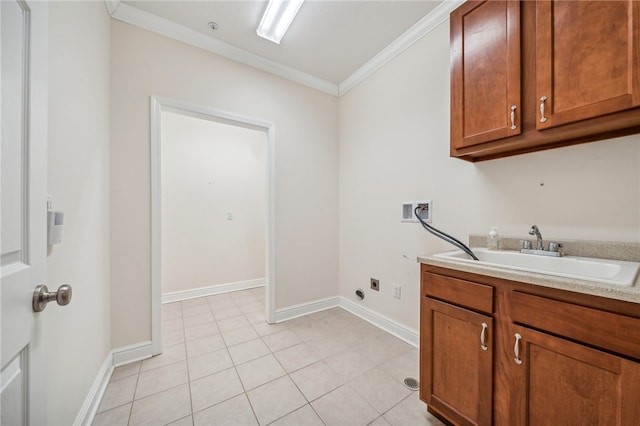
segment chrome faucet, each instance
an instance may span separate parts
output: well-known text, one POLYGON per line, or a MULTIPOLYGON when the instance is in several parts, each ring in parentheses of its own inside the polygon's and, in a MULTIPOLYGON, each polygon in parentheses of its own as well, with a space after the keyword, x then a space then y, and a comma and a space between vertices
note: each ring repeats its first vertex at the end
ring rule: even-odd
POLYGON ((561 249, 563 247, 562 243, 554 242, 549 242, 549 250, 545 250, 544 248, 542 236, 539 229, 535 224, 530 228, 529 233, 531 235, 535 235, 537 240, 535 251, 531 247, 531 242, 527 240, 521 241, 521 248, 520 252, 524 254, 542 255, 543 256, 560 257, 564 255, 561 249))
POLYGON ((530 236, 531 235, 535 235, 537 239, 536 250, 544 250, 543 242, 541 234, 539 228, 535 225, 533 225, 529 231, 530 236))

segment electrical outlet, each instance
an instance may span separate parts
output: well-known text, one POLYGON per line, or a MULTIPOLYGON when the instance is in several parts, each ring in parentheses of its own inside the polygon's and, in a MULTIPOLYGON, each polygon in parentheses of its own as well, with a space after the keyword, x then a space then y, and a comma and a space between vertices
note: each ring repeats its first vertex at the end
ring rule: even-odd
POLYGON ((379 291, 380 287, 379 280, 374 278, 371 278, 370 281, 370 288, 375 291, 379 291))
POLYGON ((397 284, 394 284, 394 297, 398 299, 401 299, 401 285, 397 284))

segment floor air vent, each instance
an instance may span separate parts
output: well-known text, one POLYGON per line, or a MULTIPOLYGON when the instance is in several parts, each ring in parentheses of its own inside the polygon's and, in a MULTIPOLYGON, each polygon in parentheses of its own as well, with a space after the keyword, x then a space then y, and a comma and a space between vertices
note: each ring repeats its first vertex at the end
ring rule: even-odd
POLYGON ((420 384, 419 386, 419 381, 414 378, 410 377, 406 377, 403 381, 404 385, 409 389, 415 391, 415 390, 419 390, 420 384))

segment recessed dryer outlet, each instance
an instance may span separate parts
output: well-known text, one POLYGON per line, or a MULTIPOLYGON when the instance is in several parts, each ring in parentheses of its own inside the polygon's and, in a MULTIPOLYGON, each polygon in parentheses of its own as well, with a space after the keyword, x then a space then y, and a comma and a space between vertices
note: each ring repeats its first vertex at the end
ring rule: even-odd
POLYGON ((374 278, 371 278, 370 281, 370 287, 372 290, 379 291, 380 287, 379 280, 374 278))

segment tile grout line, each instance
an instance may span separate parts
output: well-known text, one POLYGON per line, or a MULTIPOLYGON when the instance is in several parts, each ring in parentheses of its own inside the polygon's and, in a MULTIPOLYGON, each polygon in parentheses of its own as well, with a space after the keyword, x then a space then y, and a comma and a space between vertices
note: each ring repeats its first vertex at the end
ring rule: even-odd
POLYGON ((142 366, 142 361, 139 361, 138 374, 137 372, 136 379, 136 385, 134 388, 134 393, 132 397, 131 406, 129 410, 129 415, 127 421, 127 425, 129 425, 131 421, 131 418, 133 410, 135 398, 135 393, 136 393, 140 375, 141 370, 142 366))
MULTIPOLYGON (((291 374, 317 363, 324 362, 324 359, 320 357, 316 362, 309 364, 291 372, 286 371, 286 370, 280 361, 275 355, 278 351, 274 352, 267 344, 267 347, 285 372, 286 375, 306 401, 305 405, 309 405, 310 407, 324 425, 326 424, 320 415, 313 406, 312 402, 317 400, 343 386, 348 384, 344 383, 320 395, 311 401, 307 398, 298 385, 291 376, 291 374)), ((287 330, 291 331, 300 341, 300 342, 291 346, 279 349, 280 351, 285 350, 298 345, 306 344, 306 342, 292 330, 288 328, 287 330)), ((274 423, 292 413, 304 407, 305 406, 299 407, 290 412, 285 414, 272 422, 268 424, 274 423)), ((256 388, 260 387, 279 379, 285 376, 281 376, 257 387, 256 388)), ((335 372, 331 367, 327 365, 328 368, 335 373, 335 372)), ((265 336, 259 336, 262 338, 265 336)), ((343 352, 349 349, 345 349, 343 352)), ((374 411, 378 411, 374 409, 374 411)))
MULTIPOLYGON (((191 375, 189 363, 189 356, 187 350, 186 328, 184 322, 184 310, 183 313, 182 318, 184 343, 185 359, 187 370, 187 386, 189 394, 189 399, 191 416, 191 420, 192 426, 195 425, 195 414, 193 404, 193 400, 191 388, 191 375)), ((210 311, 212 310, 207 303, 210 311)), ((213 317, 213 312, 210 313, 213 317)), ((181 305, 181 309, 183 308, 181 305)))
MULTIPOLYGON (((298 387, 296 383, 291 379, 290 375, 286 370, 280 361, 275 355, 275 353, 263 338, 266 337, 260 335, 257 329, 255 329, 254 324, 248 321, 247 313, 245 313, 240 309, 243 317, 247 320, 252 329, 256 332, 258 336, 257 340, 259 339, 263 343, 270 353, 256 359, 264 358, 270 355, 275 359, 285 373, 285 375, 277 377, 258 386, 250 390, 257 389, 268 384, 280 379, 286 377, 291 381, 303 397, 306 402, 302 407, 298 407, 291 411, 279 417, 268 424, 272 424, 303 407, 307 405, 311 406, 310 403, 298 387)), ((256 414, 251 400, 248 395, 248 392, 237 371, 237 366, 232 359, 236 373, 243 389, 245 397, 248 401, 257 422, 260 424, 256 414)), ((246 361, 245 362, 237 365, 242 365, 255 360, 246 361)), ((283 350, 297 345, 295 345, 280 349, 283 350)), ((247 342, 241 342, 234 346, 241 344, 247 342)), ((301 341, 297 344, 305 343, 301 341)), ((273 333, 269 335, 277 334, 278 333, 273 333)), ((228 351, 229 347, 230 346, 226 346, 228 351)))
MULTIPOLYGON (((302 396, 306 402, 306 405, 310 405, 310 403, 306 397, 299 388, 295 381, 290 377, 290 373, 286 371, 286 370, 280 361, 275 355, 275 352, 271 351, 271 349, 267 344, 267 346, 271 352, 273 357, 275 358, 277 363, 278 363, 285 373, 285 375, 271 381, 272 382, 282 377, 287 377, 295 387, 302 396)), ((269 423, 269 425, 281 419, 303 407, 298 407, 291 411, 283 415, 269 423)), ((260 385, 263 386, 265 385, 260 385)))
MULTIPOLYGON (((208 304, 219 332, 220 337, 224 345, 224 348, 227 352, 231 361, 232 365, 231 367, 222 370, 203 377, 198 379, 202 379, 205 377, 222 372, 223 371, 227 371, 233 368, 237 378, 243 390, 243 393, 236 395, 230 397, 223 400, 219 401, 212 405, 201 409, 197 412, 201 412, 208 409, 230 400, 240 395, 244 395, 248 402, 252 410, 254 417, 257 422, 257 417, 254 410, 250 400, 248 397, 247 392, 241 380, 237 371, 236 365, 231 356, 229 352, 229 348, 220 328, 219 328, 217 320, 210 303, 208 304)), ((192 403, 192 421, 195 425, 195 412, 192 403)), ((235 300, 231 299, 235 306, 240 309, 235 300)), ((191 380, 189 376, 189 389, 191 386, 191 380)), ((242 311, 241 312, 242 316, 246 316, 242 311)), ((225 318, 221 320, 229 319, 230 318, 225 318)), ((241 342, 240 344, 245 342, 241 342)))
MULTIPOLYGON (((252 403, 249 397, 246 389, 244 383, 243 383, 237 370, 237 366, 231 355, 229 351, 229 346, 227 346, 223 338, 224 343, 227 350, 231 359, 236 376, 243 390, 243 394, 249 405, 252 411, 252 413, 257 424, 259 425, 260 423, 252 403)), ((234 302, 235 304, 235 299, 234 302)))
POLYGON ((412 397, 413 397, 414 392, 418 392, 416 391, 412 391, 410 394, 403 398, 397 403, 380 415, 382 417, 389 412, 394 409, 401 404, 406 400, 412 397))
MULTIPOLYGON (((230 348, 236 346, 249 342, 253 340, 258 340, 267 348, 268 352, 264 357, 271 355, 285 374, 261 384, 250 390, 257 389, 282 378, 287 377, 293 384, 295 388, 302 396, 305 404, 292 410, 282 415, 268 424, 271 424, 280 420, 296 411, 303 409, 305 405, 309 405, 316 416, 323 423, 325 423, 311 403, 321 398, 345 385, 349 391, 354 392, 362 398, 365 403, 379 415, 371 421, 374 422, 381 418, 386 421, 385 415, 413 396, 413 392, 410 393, 384 412, 380 413, 372 406, 370 402, 357 392, 353 388, 348 381, 333 389, 329 390, 311 401, 307 397, 302 391, 298 384, 292 379, 292 374, 318 363, 325 362, 327 357, 322 357, 317 354, 310 348, 318 359, 311 363, 298 368, 290 372, 285 369, 280 359, 276 356, 276 352, 283 351, 297 346, 308 345, 308 341, 298 335, 292 327, 287 327, 282 330, 273 333, 261 335, 256 327, 257 323, 250 321, 248 316, 254 312, 244 312, 238 304, 237 300, 250 299, 241 297, 237 298, 228 298, 239 312, 237 316, 222 318, 220 321, 236 318, 242 318, 249 324, 250 329, 257 333, 257 338, 237 343, 230 347, 224 338, 215 315, 215 310, 208 299, 204 302, 208 307, 225 349, 231 361, 231 368, 233 368, 237 378, 241 385, 243 392, 239 394, 218 402, 197 412, 200 412, 225 402, 240 395, 244 395, 250 406, 254 419, 258 420, 255 410, 251 401, 248 396, 248 392, 239 375, 238 367, 249 362, 255 361, 255 359, 237 363, 231 356, 230 348), (265 337, 271 336, 284 331, 289 331, 297 338, 298 342, 281 348, 275 351, 266 343, 265 337)), ((191 390, 191 386, 192 380, 187 350, 186 327, 184 321, 184 310, 181 302, 180 308, 181 313, 183 340, 181 343, 185 352, 185 359, 187 370, 187 383, 189 392, 191 417, 192 424, 195 424, 195 415, 191 390)), ((136 385, 134 391, 134 395, 129 412, 129 422, 130 424, 133 411, 133 404, 136 400, 135 397, 139 384, 140 377, 142 373, 142 363, 141 361, 136 378, 136 385)), ((374 369, 379 369, 394 379, 396 383, 400 383, 398 380, 384 369, 382 367, 386 361, 379 363, 357 377, 367 374, 374 369)), ((347 345, 347 348, 340 351, 338 353, 354 350, 355 343, 347 345)), ((264 304, 264 302, 251 293, 249 289, 247 294, 251 294, 259 303, 264 304)), ((165 366, 159 366, 147 371, 151 371, 165 366)), ((161 392, 161 390, 151 395, 145 396, 145 398, 161 392)), ((229 332, 238 329, 238 327, 226 331, 229 332)), ((167 366, 178 363, 168 363, 167 366)), ((170 388, 171 389, 182 385, 177 385, 170 388)), ((330 366, 331 371, 336 372, 330 366)), ((337 354, 333 354, 328 357, 336 355, 337 354)), ((218 372, 210 374, 217 374, 218 372)))

